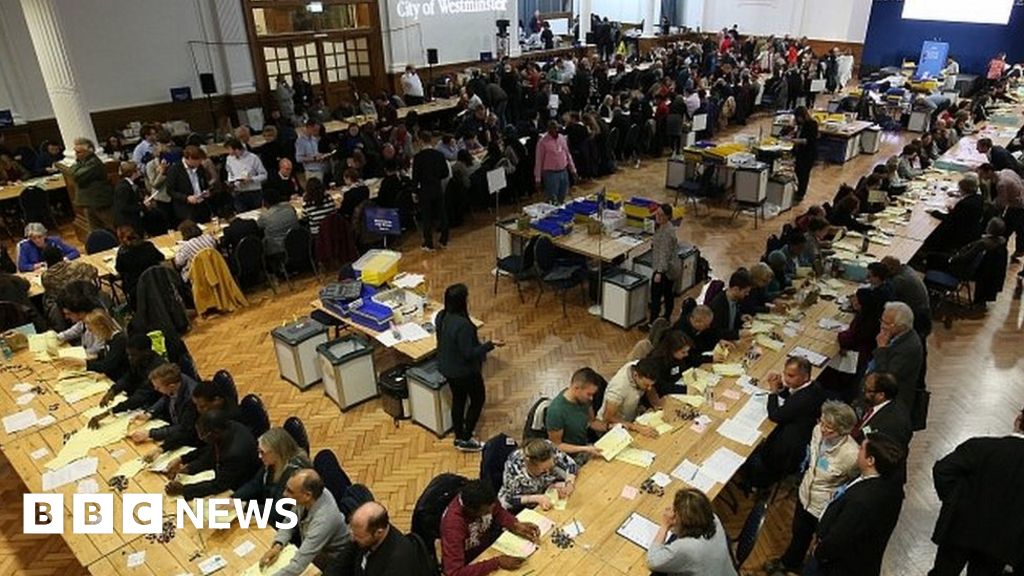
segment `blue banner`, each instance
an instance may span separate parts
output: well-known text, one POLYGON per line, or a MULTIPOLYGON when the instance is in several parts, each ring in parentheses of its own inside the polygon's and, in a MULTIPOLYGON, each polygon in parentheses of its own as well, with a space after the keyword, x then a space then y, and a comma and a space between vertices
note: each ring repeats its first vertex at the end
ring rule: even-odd
POLYGON ((939 76, 946 65, 947 56, 949 51, 949 44, 944 42, 924 41, 922 46, 921 55, 917 67, 915 77, 920 79, 935 78, 939 76))
POLYGON ((368 231, 387 235, 401 235, 401 226, 399 212, 397 209, 378 207, 365 207, 365 216, 366 226, 368 231))

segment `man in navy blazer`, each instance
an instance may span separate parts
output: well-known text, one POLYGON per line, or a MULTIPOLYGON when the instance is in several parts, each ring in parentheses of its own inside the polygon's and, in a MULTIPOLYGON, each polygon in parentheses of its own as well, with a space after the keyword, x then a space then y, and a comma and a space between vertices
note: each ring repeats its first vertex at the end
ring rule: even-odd
POLYGON ((880 574, 882 561, 889 538, 898 520, 904 495, 901 484, 887 481, 907 455, 897 441, 878 433, 868 434, 861 444, 857 462, 861 475, 849 484, 838 489, 819 521, 817 532, 818 541, 813 556, 818 570, 810 572, 823 576, 876 576, 880 574))

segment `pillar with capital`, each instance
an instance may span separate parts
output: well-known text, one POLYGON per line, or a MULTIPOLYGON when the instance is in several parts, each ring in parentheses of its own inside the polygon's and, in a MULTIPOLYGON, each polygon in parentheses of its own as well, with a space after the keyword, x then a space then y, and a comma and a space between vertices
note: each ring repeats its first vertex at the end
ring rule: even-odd
POLYGON ((644 4, 644 14, 642 35, 646 37, 654 36, 655 27, 658 23, 656 22, 657 14, 657 3, 661 0, 643 0, 644 4))
POLYGON ((63 25, 56 0, 20 0, 34 49, 58 125, 69 158, 73 157, 73 141, 77 138, 88 138, 98 145, 95 130, 78 84, 74 70, 68 56, 63 25))
POLYGON ((591 32, 592 4, 592 0, 580 0, 579 23, 579 39, 582 44, 586 44, 586 35, 591 32))

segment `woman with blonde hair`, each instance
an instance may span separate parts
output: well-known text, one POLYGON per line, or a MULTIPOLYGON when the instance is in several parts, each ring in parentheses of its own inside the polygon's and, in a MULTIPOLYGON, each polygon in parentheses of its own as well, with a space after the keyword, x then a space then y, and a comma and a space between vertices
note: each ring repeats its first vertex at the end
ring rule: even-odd
POLYGON ((648 548, 647 563, 649 570, 675 576, 687 575, 718 576, 737 576, 733 565, 724 528, 712 509, 710 501, 705 494, 695 488, 683 488, 676 493, 671 507, 665 507, 658 532, 648 548))
POLYGON ((576 462, 547 439, 534 438, 525 442, 521 448, 510 454, 506 461, 503 476, 503 484, 498 495, 503 507, 514 511, 529 506, 536 506, 543 510, 550 510, 554 504, 546 494, 549 489, 554 488, 557 492, 560 499, 568 498, 573 493, 575 480, 579 468, 576 462))
POLYGON ((827 401, 822 406, 819 422, 813 430, 808 452, 805 471, 798 490, 798 501, 792 523, 791 540, 781 559, 768 561, 764 566, 765 572, 769 575, 800 571, 820 519, 837 489, 853 480, 860 474, 857 462, 859 446, 850 434, 857 422, 856 414, 850 406, 840 401, 827 401))
POLYGON ((129 362, 127 352, 127 338, 118 323, 102 308, 97 308, 85 315, 83 322, 87 331, 93 334, 98 344, 102 345, 94 358, 87 360, 86 365, 87 370, 102 373, 115 382, 129 370, 129 362))
MULTIPOLYGON (((298 445, 290 434, 282 428, 271 428, 258 438, 258 455, 263 465, 256 475, 236 490, 231 497, 246 500, 264 501, 266 500, 275 501, 283 498, 285 486, 287 482, 295 472, 312 466, 305 450, 298 445)), ((278 519, 276 509, 271 515, 270 523, 275 523, 278 519)))
POLYGON ((773 300, 781 294, 781 286, 777 281, 773 269, 767 263, 759 262, 750 267, 750 273, 752 284, 752 288, 749 294, 740 304, 740 309, 743 314, 755 315, 770 312, 773 300))

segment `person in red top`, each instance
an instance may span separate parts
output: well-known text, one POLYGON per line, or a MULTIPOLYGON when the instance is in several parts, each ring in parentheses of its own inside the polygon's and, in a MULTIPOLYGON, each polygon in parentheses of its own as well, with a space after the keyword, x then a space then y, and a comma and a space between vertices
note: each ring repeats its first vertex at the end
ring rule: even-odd
POLYGON ((570 186, 569 174, 576 178, 576 168, 573 161, 566 138, 559 133, 559 124, 552 119, 547 126, 547 133, 539 139, 536 146, 535 174, 535 182, 539 185, 543 182, 543 189, 550 204, 563 205, 570 186))
POLYGON ((503 529, 534 542, 540 538, 540 528, 535 524, 521 522, 501 506, 493 489, 489 484, 480 480, 468 482, 463 488, 459 495, 452 499, 442 516, 440 529, 441 537, 443 573, 447 576, 484 576, 500 569, 515 570, 521 566, 524 559, 506 555, 501 555, 477 562, 472 561, 494 543, 503 529))
POLYGON ((1000 52, 989 62, 986 77, 990 85, 1001 79, 1007 66, 1005 53, 1000 52))

